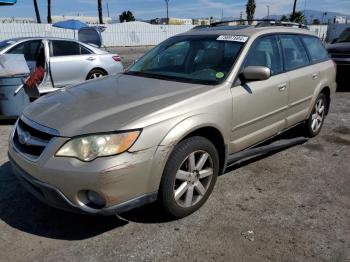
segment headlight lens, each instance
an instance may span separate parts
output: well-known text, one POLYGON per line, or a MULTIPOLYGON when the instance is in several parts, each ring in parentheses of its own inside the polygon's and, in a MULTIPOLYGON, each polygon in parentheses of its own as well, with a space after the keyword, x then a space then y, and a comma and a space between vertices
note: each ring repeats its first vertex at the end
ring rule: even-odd
POLYGON ((91 161, 99 157, 108 156, 119 154, 124 152, 130 148, 137 139, 141 131, 129 131, 131 132, 108 134, 102 134, 83 136, 71 139, 60 148, 56 154, 56 156, 73 157, 77 158, 83 161, 91 161))

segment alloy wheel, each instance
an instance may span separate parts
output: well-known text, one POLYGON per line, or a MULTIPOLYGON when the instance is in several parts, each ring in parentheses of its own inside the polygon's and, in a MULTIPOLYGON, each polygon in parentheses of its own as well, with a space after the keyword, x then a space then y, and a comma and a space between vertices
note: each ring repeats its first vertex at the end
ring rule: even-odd
POLYGON ((91 74, 89 79, 94 79, 99 78, 105 76, 101 73, 94 73, 92 74, 91 74))
POLYGON ((322 125, 325 113, 325 103, 323 99, 319 99, 316 103, 313 110, 311 121, 311 128, 314 133, 318 132, 318 131, 322 125))
POLYGON ((176 173, 175 179, 174 192, 174 197, 177 204, 181 206, 186 208, 191 207, 197 204, 203 197, 206 193, 210 185, 213 175, 213 162, 211 157, 209 153, 201 150, 193 152, 187 156, 180 166, 176 173))

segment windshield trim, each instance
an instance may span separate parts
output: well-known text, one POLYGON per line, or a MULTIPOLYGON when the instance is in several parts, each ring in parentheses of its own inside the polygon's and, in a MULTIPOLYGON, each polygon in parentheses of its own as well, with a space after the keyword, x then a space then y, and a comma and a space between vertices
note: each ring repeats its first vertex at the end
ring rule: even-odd
POLYGON ((147 78, 152 78, 166 81, 179 82, 193 84, 213 85, 214 85, 221 84, 216 81, 206 80, 195 79, 178 77, 176 76, 169 76, 157 74, 150 73, 144 72, 131 71, 127 71, 122 74, 127 75, 129 75, 147 78))

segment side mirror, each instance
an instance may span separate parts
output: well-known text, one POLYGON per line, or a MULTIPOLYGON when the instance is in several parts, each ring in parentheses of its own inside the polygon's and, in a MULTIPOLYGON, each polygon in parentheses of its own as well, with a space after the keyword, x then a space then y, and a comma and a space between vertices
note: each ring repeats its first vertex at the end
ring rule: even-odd
POLYGON ((242 71, 241 75, 240 75, 243 81, 260 81, 269 79, 271 76, 271 71, 268 67, 260 66, 248 66, 242 71))
POLYGON ((333 44, 337 42, 338 38, 334 38, 331 42, 331 44, 333 44))

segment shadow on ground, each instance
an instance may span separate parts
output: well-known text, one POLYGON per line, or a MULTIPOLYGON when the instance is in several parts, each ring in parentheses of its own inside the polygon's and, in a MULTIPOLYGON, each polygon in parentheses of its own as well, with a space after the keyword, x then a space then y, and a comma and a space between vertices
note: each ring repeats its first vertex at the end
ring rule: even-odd
MULTIPOLYGON (((164 215, 157 203, 150 204, 119 215, 121 216, 100 217, 76 214, 63 211, 52 208, 40 202, 24 189, 13 174, 10 163, 7 162, 0 166, 0 219, 12 227, 27 233, 49 238, 67 240, 80 240, 89 238, 128 224, 128 221, 140 223, 165 223, 171 221, 172 219, 164 215)), ((226 170, 225 174, 272 155, 283 150, 280 150, 248 159, 240 162, 230 167, 226 170)), ((269 141, 273 142, 274 140, 293 138, 301 135, 301 128, 297 127, 269 141)))
POLYGON ((77 240, 86 239, 127 224, 129 222, 113 217, 96 217, 70 213, 52 208, 42 203, 25 190, 13 175, 10 163, 8 162, 0 166, 0 219, 12 227, 27 233, 54 239, 73 240, 77 240))
POLYGON ((16 119, 0 119, 0 126, 3 125, 14 125, 16 121, 16 119))

